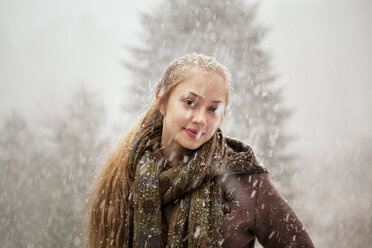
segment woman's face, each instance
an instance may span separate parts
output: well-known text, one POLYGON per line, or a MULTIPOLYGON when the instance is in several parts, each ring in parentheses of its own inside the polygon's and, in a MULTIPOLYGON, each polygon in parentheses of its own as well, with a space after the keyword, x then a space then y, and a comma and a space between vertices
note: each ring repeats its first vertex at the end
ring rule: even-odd
POLYGON ((191 76, 187 78, 172 89, 167 99, 159 102, 159 108, 164 117, 162 139, 162 145, 171 147, 176 150, 188 149, 193 150, 199 147, 208 141, 213 135, 216 130, 221 124, 226 104, 226 93, 225 83, 222 77, 218 74, 214 72, 205 72, 201 70, 197 70, 191 76))

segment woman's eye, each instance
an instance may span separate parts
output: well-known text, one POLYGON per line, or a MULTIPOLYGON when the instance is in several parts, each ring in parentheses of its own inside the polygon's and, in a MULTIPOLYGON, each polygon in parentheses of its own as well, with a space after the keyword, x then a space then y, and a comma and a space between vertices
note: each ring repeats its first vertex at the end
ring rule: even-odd
POLYGON ((195 105, 193 101, 191 100, 185 100, 186 105, 189 106, 194 106, 195 105))
POLYGON ((214 107, 213 107, 211 109, 210 107, 210 111, 213 113, 216 113, 218 108, 214 107))

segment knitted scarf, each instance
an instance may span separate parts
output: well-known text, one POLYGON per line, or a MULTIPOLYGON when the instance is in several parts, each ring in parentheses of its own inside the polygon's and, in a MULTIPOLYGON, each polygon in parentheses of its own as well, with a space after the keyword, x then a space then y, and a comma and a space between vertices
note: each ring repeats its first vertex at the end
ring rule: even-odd
MULTIPOLYGON (((209 141, 194 151, 192 156, 186 157, 177 165, 167 169, 160 147, 162 124, 158 123, 146 127, 138 134, 129 154, 128 175, 130 192, 126 206, 126 218, 124 232, 124 247, 161 247, 165 245, 169 247, 221 247, 223 240, 219 228, 221 224, 222 215, 221 204, 221 181, 219 176, 226 170, 227 157, 226 141, 219 128, 209 141), (161 222, 162 218, 161 206, 172 201, 176 203, 169 224, 167 244, 162 244, 161 222)), ((232 157, 230 171, 240 174, 246 172, 240 162, 242 158, 232 157)), ((255 159, 257 165, 253 170, 261 168, 255 159)))

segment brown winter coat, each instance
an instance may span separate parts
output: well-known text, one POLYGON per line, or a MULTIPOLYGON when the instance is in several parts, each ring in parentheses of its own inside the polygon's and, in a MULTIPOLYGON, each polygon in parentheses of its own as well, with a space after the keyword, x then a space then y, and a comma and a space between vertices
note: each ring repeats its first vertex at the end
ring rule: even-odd
MULTIPOLYGON (((222 221, 221 229, 224 240, 223 247, 241 248, 239 247, 254 248, 255 237, 264 248, 297 247, 314 247, 311 240, 302 223, 291 208, 270 182, 268 173, 256 173, 235 175, 227 173, 221 177, 223 192, 222 209, 224 213, 222 221)), ((168 223, 172 214, 173 204, 171 203, 162 207, 163 213, 163 242, 166 243, 168 226, 168 223)), ((239 142, 228 142, 229 152, 229 156, 241 152, 248 152, 249 147, 239 142)))

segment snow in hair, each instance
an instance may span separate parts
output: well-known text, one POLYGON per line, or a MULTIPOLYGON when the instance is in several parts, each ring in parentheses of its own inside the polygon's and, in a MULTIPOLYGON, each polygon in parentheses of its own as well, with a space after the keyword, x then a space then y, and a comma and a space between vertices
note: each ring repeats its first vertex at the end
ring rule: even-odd
POLYGON ((187 55, 177 58, 170 63, 168 67, 165 71, 157 86, 157 91, 159 96, 163 96, 168 90, 183 80, 188 76, 197 70, 204 69, 206 73, 212 71, 218 73, 222 76, 224 80, 226 85, 226 89, 229 90, 230 86, 231 76, 227 68, 218 62, 214 57, 210 57, 202 54, 190 54, 192 55, 187 55))

